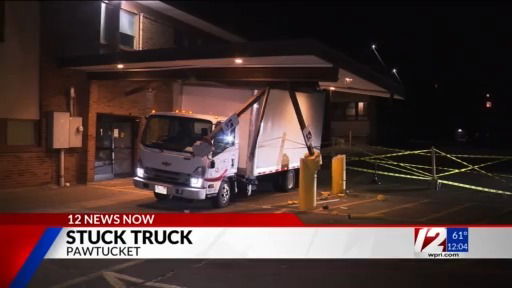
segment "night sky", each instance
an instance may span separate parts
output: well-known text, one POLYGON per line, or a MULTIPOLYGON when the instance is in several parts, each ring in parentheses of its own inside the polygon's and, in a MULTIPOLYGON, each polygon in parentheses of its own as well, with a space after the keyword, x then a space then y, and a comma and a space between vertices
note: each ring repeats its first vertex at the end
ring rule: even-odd
POLYGON ((483 129, 491 129, 494 136, 502 142, 512 133, 503 133, 502 128, 512 123, 512 116, 508 108, 511 104, 508 87, 511 75, 509 66, 512 62, 508 56, 512 51, 512 18, 509 13, 511 7, 496 4, 455 2, 451 4, 433 3, 424 3, 406 7, 402 5, 370 3, 363 6, 349 3, 322 2, 169 2, 176 7, 199 17, 252 41, 305 38, 314 38, 383 73, 391 74, 382 67, 370 48, 371 43, 376 43, 378 51, 389 69, 396 66, 406 92, 407 104, 405 119, 409 125, 406 129, 410 137, 435 141, 442 141, 452 138, 454 129, 462 128, 471 133, 479 132, 483 129), (484 107, 486 93, 490 93, 494 108, 486 111, 484 107))

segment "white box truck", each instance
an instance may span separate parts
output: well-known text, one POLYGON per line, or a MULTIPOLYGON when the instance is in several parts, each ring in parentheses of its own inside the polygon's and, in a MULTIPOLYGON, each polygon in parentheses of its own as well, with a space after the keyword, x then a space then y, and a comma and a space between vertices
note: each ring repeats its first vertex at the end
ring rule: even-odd
POLYGON ((291 93, 287 90, 270 88, 259 90, 184 85, 180 94, 175 100, 175 105, 182 108, 174 112, 154 113, 148 116, 142 136, 134 181, 136 187, 152 191, 157 200, 179 197, 190 199, 211 199, 214 207, 224 207, 228 205, 231 197, 235 194, 250 196, 256 187, 257 179, 263 175, 274 174, 275 185, 285 192, 294 188, 301 158, 314 147, 319 149, 321 142, 324 107, 324 92, 313 88, 307 89, 296 89, 291 93), (205 152, 200 152, 201 143, 207 143, 205 152), (297 113, 304 119, 299 125, 297 113))

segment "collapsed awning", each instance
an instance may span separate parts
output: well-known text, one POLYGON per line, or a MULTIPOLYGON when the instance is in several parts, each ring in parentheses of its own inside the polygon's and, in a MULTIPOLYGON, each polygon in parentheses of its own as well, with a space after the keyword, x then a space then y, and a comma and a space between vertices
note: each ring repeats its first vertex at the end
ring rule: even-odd
POLYGON ((316 41, 310 40, 297 40, 293 41, 258 42, 254 43, 247 42, 223 45, 186 48, 170 48, 149 50, 127 51, 122 51, 115 53, 83 56, 61 59, 60 67, 86 71, 91 79, 131 79, 136 80, 159 79, 191 79, 207 81, 239 81, 318 82, 322 88, 348 89, 352 92, 376 96, 391 95, 403 95, 402 87, 395 82, 358 63, 346 56, 316 41), (353 78, 352 87, 344 87, 342 81, 353 78))

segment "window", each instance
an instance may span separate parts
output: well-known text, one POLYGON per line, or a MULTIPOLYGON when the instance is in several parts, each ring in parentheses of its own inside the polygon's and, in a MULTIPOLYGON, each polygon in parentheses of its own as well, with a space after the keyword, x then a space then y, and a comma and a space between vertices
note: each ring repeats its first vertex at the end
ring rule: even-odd
MULTIPOLYGON (((235 144, 235 129, 233 129, 227 132, 222 131, 217 134, 216 135, 213 141, 214 149, 213 153, 213 157, 221 153, 235 144)), ((220 125, 220 123, 217 124, 220 125)))
POLYGON ((101 4, 101 9, 100 28, 100 43, 103 44, 107 44, 108 42, 107 38, 106 23, 106 15, 107 3, 106 3, 102 1, 101 4))
POLYGON ((37 120, 6 120, 6 144, 9 146, 34 146, 38 144, 37 137, 37 120))
POLYGON ((5 25, 5 1, 0 1, 0 42, 2 42, 4 41, 5 25))
POLYGON ((367 109, 368 103, 366 102, 357 102, 357 119, 360 120, 368 120, 367 113, 367 109))
POLYGON ((345 102, 337 103, 333 103, 332 116, 332 121, 343 121, 364 120, 368 120, 368 102, 345 102))
POLYGON ((165 116, 150 116, 143 132, 142 144, 148 147, 173 151, 184 152, 191 152, 191 149, 194 143, 210 133, 212 128, 212 123, 206 120, 183 117, 165 116))
POLYGON ((137 14, 128 11, 123 9, 120 10, 119 36, 120 46, 127 48, 136 49, 137 21, 137 14))
POLYGON ((356 102, 350 102, 346 104, 345 113, 345 120, 355 120, 356 118, 356 110, 355 108, 356 102))

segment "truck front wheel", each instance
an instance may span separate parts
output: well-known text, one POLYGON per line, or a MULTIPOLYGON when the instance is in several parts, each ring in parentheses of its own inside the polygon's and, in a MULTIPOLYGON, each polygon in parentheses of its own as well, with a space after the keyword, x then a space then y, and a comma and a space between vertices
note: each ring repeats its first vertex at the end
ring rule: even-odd
POLYGON ((231 192, 231 188, 230 184, 227 180, 223 180, 220 185, 218 191, 217 196, 212 199, 213 206, 216 208, 222 208, 228 206, 230 202, 231 192))

